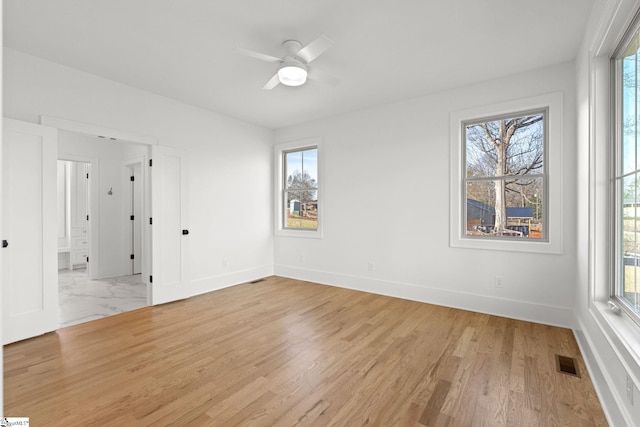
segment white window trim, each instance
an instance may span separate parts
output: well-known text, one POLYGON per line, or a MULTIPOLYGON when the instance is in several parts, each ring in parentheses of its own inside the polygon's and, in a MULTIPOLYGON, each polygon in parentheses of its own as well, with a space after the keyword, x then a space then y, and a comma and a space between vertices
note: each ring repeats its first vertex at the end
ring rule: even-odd
MULTIPOLYGON (((623 315, 636 325, 632 328, 626 328, 640 333, 640 316, 634 309, 630 307, 621 294, 622 278, 620 268, 620 264, 623 253, 621 253, 620 230, 621 225, 619 219, 621 214, 619 184, 629 172, 624 172, 622 164, 623 140, 619 126, 622 115, 622 93, 621 75, 622 67, 620 54, 640 30, 640 21, 636 15, 611 56, 610 65, 610 95, 611 103, 610 107, 613 112, 611 127, 614 143, 610 152, 611 158, 611 176, 612 184, 610 189, 613 203, 611 227, 613 239, 611 251, 613 255, 612 276, 609 299, 623 311, 623 315)), ((634 349, 636 355, 640 354, 640 342, 636 338, 636 345, 634 349)), ((623 323, 618 329, 623 330, 623 323)), ((633 171, 637 172, 637 166, 633 171)))
MULTIPOLYGON (((589 55, 588 83, 589 87, 589 206, 589 301, 588 311, 626 372, 630 375, 636 385, 640 383, 640 326, 624 311, 615 313, 607 303, 611 300, 611 290, 614 274, 614 249, 615 245, 613 208, 615 197, 612 181, 612 169, 615 156, 612 140, 614 125, 611 115, 614 93, 612 85, 613 76, 610 58, 633 21, 638 7, 631 2, 627 2, 619 9, 610 9, 606 18, 602 19, 601 24, 607 23, 595 37, 589 55)), ((608 372, 608 368, 601 371, 608 372)))
POLYGON ((450 118, 450 246, 461 248, 556 254, 561 254, 563 250, 562 227, 562 201, 563 109, 562 93, 558 92, 539 96, 452 112, 450 118), (463 123, 485 117, 493 117, 509 115, 523 111, 537 110, 548 108, 547 122, 547 152, 545 156, 547 163, 547 220, 548 240, 538 241, 531 239, 514 240, 498 239, 480 239, 466 237, 464 219, 466 191, 463 187, 463 176, 465 169, 462 161, 464 157, 463 123))
POLYGON ((275 203, 274 216, 274 228, 276 236, 319 238, 323 238, 324 208, 323 157, 322 140, 319 136, 306 139, 283 143, 275 145, 274 150, 274 196, 275 203), (289 151, 308 147, 317 147, 318 152, 317 156, 318 162, 318 187, 317 191, 318 199, 318 225, 316 230, 293 229, 285 228, 282 219, 284 214, 283 189, 284 182, 283 163, 283 153, 289 151))

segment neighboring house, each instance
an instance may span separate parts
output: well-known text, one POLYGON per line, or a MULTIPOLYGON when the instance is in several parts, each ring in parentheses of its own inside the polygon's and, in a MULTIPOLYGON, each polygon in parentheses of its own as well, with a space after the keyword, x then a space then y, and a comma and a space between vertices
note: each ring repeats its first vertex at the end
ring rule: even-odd
POLYGON ((292 215, 296 214, 299 215, 303 215, 312 213, 317 212, 318 201, 312 201, 302 202, 296 199, 289 201, 289 214, 292 215))
MULTIPOLYGON (((474 229, 480 227, 484 229, 489 230, 494 227, 495 217, 495 208, 474 199, 467 199, 467 229, 474 229)), ((534 217, 533 207, 507 207, 506 212, 507 214, 508 228, 528 235, 528 229, 530 222, 534 217)))
POLYGON ((467 226, 493 226, 495 219, 495 210, 494 208, 474 199, 467 199, 467 226))

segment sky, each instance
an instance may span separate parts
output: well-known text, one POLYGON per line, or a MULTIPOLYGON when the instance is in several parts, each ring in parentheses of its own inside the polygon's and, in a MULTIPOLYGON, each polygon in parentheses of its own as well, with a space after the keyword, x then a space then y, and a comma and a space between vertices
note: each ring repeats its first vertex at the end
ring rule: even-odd
POLYGON ((287 153, 287 166, 286 172, 287 178, 294 172, 297 170, 301 172, 305 171, 314 179, 318 182, 318 163, 317 156, 318 152, 317 148, 300 151, 291 152, 287 153))

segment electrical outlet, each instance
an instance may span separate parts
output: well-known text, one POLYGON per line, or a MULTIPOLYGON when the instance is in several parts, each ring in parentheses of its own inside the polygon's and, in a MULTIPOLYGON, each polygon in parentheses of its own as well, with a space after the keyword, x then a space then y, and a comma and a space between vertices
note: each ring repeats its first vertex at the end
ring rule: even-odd
POLYGON ((375 263, 372 261, 368 261, 368 271, 374 271, 375 269, 375 263))
POLYGON ((633 399, 634 383, 630 376, 628 374, 626 377, 626 392, 627 398, 629 403, 633 406, 633 399))
POLYGON ((503 278, 500 276, 495 276, 495 287, 498 288, 503 288, 503 278))
POLYGON ((224 268, 228 268, 229 266, 229 262, 228 258, 223 258, 222 260, 222 264, 224 268))

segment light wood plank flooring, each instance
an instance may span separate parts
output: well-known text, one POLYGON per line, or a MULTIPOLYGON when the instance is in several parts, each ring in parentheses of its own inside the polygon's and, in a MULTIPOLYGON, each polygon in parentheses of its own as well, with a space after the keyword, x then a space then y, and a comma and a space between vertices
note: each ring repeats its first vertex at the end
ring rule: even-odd
POLYGON ((5 347, 5 412, 7 416, 28 416, 33 426, 181 425, 232 426, 237 425, 270 426, 314 425, 359 426, 483 426, 576 426, 607 425, 571 330, 564 329, 276 277, 253 284, 245 284, 158 307, 148 307, 64 329, 5 347), (554 354, 577 358, 581 379, 556 372, 554 354))

